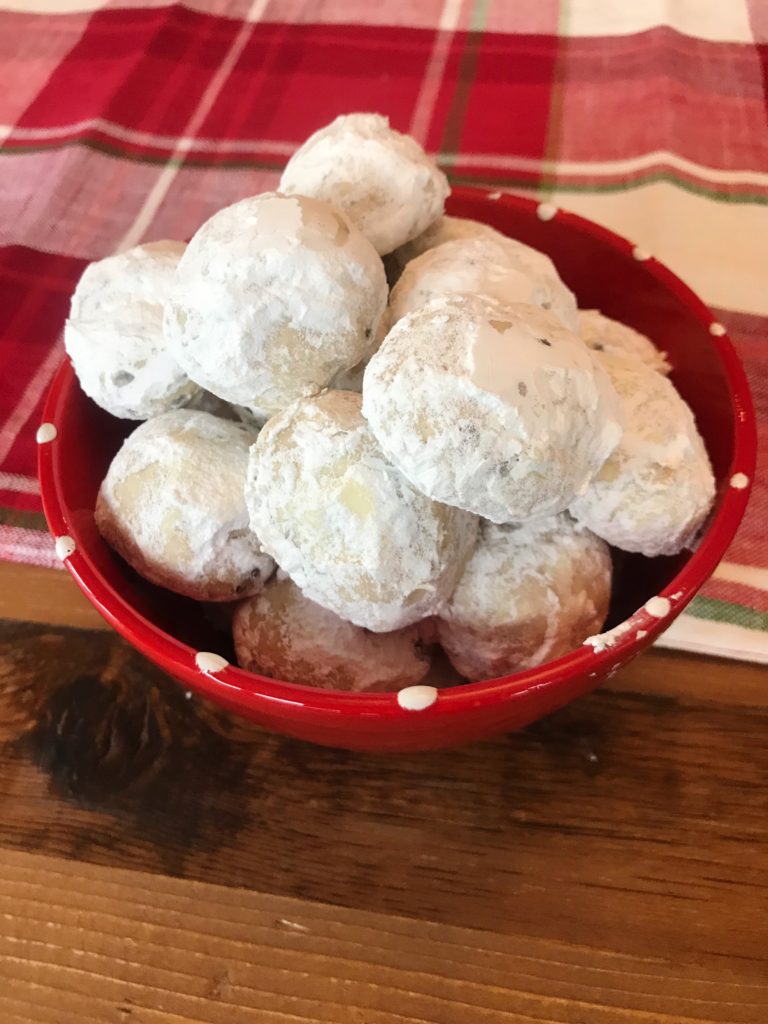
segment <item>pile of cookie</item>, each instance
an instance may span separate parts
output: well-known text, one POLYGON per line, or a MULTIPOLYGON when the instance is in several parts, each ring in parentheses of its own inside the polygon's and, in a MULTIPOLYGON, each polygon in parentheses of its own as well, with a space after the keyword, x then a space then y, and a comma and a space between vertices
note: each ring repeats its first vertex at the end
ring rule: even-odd
POLYGON ((289 681, 352 691, 397 689, 424 679, 438 643, 465 679, 490 678, 531 668, 574 649, 603 625, 611 595, 611 547, 653 556, 675 553, 693 542, 712 504, 715 480, 692 414, 669 380, 667 361, 648 338, 594 310, 581 312, 549 257, 478 222, 443 215, 448 181, 415 141, 396 132, 377 114, 342 116, 310 138, 289 161, 277 191, 245 199, 214 214, 188 242, 152 242, 89 265, 78 284, 65 330, 66 347, 85 393, 114 416, 140 421, 113 459, 97 499, 96 522, 106 541, 145 579, 200 601, 232 602, 235 649, 242 667, 289 681))

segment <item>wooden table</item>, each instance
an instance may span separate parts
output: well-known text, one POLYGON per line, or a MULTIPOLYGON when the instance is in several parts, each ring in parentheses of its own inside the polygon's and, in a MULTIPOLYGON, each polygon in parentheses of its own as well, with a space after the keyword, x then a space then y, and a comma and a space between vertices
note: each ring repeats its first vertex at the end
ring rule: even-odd
POLYGON ((1 1024, 212 1024, 324 1022, 335 1024, 513 1024, 654 1024, 658 1021, 768 1023, 768 673, 758 667, 653 651, 624 670, 607 688, 521 733, 447 753, 383 757, 332 751, 264 733, 192 699, 108 631, 65 574, 4 565, 0 569, 0 1018, 1 1024))

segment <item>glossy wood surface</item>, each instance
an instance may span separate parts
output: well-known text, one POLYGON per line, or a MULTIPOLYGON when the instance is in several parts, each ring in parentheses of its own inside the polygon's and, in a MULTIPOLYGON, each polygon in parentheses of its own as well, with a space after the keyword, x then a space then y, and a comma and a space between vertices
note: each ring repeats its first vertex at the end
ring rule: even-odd
POLYGON ((668 1024, 673 1021, 766 1024, 768 1012, 768 678, 760 667, 653 651, 628 666, 604 689, 518 734, 442 753, 383 756, 338 752, 267 734, 186 694, 100 624, 65 573, 2 565, 0 574, 0 1017, 3 1022, 158 1024, 327 1021, 335 1024, 533 1022, 568 1024, 668 1024))

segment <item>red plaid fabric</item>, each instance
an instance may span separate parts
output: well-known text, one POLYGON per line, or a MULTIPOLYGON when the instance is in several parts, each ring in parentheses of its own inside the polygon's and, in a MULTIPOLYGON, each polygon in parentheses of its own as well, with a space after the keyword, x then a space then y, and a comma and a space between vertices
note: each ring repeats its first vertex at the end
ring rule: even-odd
MULTIPOLYGON (((768 300, 761 277, 768 262, 768 137, 765 132, 765 80, 768 67, 768 14, 759 0, 702 0, 695 5, 668 0, 663 24, 645 0, 558 2, 554 0, 433 0, 372 4, 365 0, 223 0, 170 6, 154 0, 116 5, 73 0, 69 12, 47 13, 45 0, 17 0, 5 11, 0 0, 0 340, 0 557, 43 565, 57 564, 43 521, 35 473, 34 433, 44 392, 61 355, 59 337, 73 287, 87 261, 148 238, 187 237, 218 208, 274 185, 280 169, 299 141, 340 113, 363 109, 387 113, 395 127, 419 137, 455 182, 487 183, 547 198, 606 223, 664 259, 710 302, 735 339, 751 378, 759 412, 762 452, 768 441, 768 386, 764 372, 768 300)), ((768 543, 761 525, 768 508, 764 461, 749 515, 722 569, 670 635, 672 643, 768 660, 768 543)))

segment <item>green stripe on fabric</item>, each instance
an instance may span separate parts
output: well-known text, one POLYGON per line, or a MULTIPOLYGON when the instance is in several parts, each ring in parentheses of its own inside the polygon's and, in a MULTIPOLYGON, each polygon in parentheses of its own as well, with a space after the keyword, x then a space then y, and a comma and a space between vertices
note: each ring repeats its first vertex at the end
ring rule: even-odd
MULTIPOLYGON (((578 194, 605 194, 622 192, 652 184, 664 183, 707 199, 737 205, 768 205, 768 195, 749 192, 731 193, 680 178, 669 172, 640 173, 630 178, 617 182, 599 182, 587 184, 560 179, 549 172, 541 176, 518 176, 485 172, 475 175, 450 173, 447 169, 449 179, 455 184, 494 185, 507 189, 556 191, 578 194)), ((67 143, 53 145, 0 147, 0 156, 25 155, 78 146, 98 152, 110 157, 127 160, 141 164, 179 167, 183 166, 193 169, 250 170, 281 171, 285 161, 249 160, 234 159, 211 160, 187 154, 183 160, 178 158, 127 153, 119 147, 89 140, 75 140, 67 143)), ((445 165, 449 162, 441 157, 440 163, 445 165)))
POLYGON ((44 145, 14 145, 10 147, 0 146, 0 156, 26 155, 79 146, 109 156, 142 164, 178 167, 188 165, 203 169, 218 168, 237 170, 260 169, 282 171, 286 161, 242 160, 212 160, 203 158, 189 157, 182 158, 170 156, 147 154, 140 155, 129 152, 118 145, 95 140, 81 138, 64 142, 44 145))
MULTIPOLYGON (((552 73, 543 157, 547 162, 556 162, 559 151, 565 92, 565 70, 567 62, 567 49, 569 40, 570 6, 569 0, 561 0, 558 11, 557 48, 552 73)), ((553 176, 545 173, 542 168, 539 173, 537 189, 537 194, 542 198, 548 198, 556 188, 553 176)))
POLYGON ((0 508, 0 525, 23 528, 27 529, 47 532, 48 528, 47 523, 43 514, 39 512, 30 512, 4 508, 0 508))
POLYGON ((487 21, 487 17, 490 4, 490 0, 477 0, 474 6, 471 16, 469 26, 470 30, 476 32, 483 32, 487 21))
POLYGON ((768 613, 762 612, 755 609, 729 602, 707 597, 697 596, 686 609, 686 613, 696 618, 736 625, 752 630, 768 632, 768 613))
MULTIPOLYGON (((768 205, 768 196, 755 193, 729 193, 685 180, 666 172, 657 172, 646 175, 640 174, 635 178, 619 182, 606 182, 585 184, 558 179, 550 175, 545 175, 535 185, 537 191, 546 190, 581 194, 622 192, 652 184, 665 183, 708 199, 734 204, 747 204, 768 205)), ((510 188, 532 189, 532 182, 530 178, 485 173, 477 176, 462 174, 449 175, 450 180, 456 184, 480 185, 484 183, 510 188)))
MULTIPOLYGON (((444 128, 441 152, 453 155, 459 150, 467 104, 475 77, 479 46, 486 20, 490 0, 476 0, 470 16, 468 36, 459 66, 458 80, 451 105, 449 109, 444 128)), ((451 165, 452 155, 441 157, 440 163, 448 169, 451 165)))

